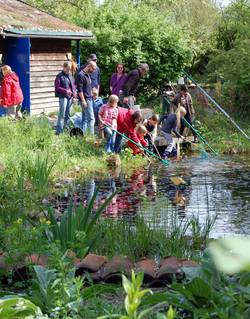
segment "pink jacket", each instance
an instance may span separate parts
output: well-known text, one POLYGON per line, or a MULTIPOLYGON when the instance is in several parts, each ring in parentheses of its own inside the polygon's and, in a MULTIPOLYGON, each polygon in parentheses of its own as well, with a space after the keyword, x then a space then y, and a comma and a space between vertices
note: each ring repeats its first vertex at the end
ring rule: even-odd
MULTIPOLYGON (((117 130, 117 126, 118 108, 116 107, 110 107, 109 104, 106 104, 102 106, 101 107, 99 111, 100 112, 98 112, 101 118, 104 122, 104 123, 109 125, 113 127, 113 129, 117 130)), ((100 124, 100 128, 103 128, 103 124, 101 122, 100 124)))

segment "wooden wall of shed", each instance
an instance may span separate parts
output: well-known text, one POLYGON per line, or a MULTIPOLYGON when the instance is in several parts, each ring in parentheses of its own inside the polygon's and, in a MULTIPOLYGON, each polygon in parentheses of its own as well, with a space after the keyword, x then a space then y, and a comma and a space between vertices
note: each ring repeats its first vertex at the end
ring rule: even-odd
POLYGON ((71 58, 71 40, 46 39, 31 39, 30 69, 31 93, 31 115, 39 114, 43 112, 47 114, 51 112, 58 111, 58 98, 55 97, 54 88, 54 81, 56 76, 62 69, 63 63, 71 58))

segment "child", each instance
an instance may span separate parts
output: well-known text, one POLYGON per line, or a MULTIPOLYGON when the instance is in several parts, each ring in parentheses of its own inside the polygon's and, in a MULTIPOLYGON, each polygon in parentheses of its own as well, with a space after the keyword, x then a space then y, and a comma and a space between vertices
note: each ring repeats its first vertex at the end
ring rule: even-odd
POLYGON ((161 129, 165 138, 167 142, 167 146, 165 150, 163 155, 164 159, 168 159, 174 147, 174 142, 173 137, 171 133, 173 132, 177 137, 184 139, 184 137, 177 131, 177 127, 180 127, 180 123, 182 118, 186 115, 186 110, 185 108, 180 106, 177 110, 176 113, 173 113, 163 117, 161 121, 162 121, 162 127, 161 129))
POLYGON ((2 86, 1 88, 0 105, 2 106, 6 109, 6 113, 8 117, 15 118, 21 118, 22 116, 20 109, 21 110, 23 99, 23 94, 20 85, 19 79, 16 73, 12 71, 11 67, 7 65, 3 65, 1 69, 3 74, 2 86))
POLYGON ((99 123, 98 113, 100 109, 103 104, 103 102, 102 98, 98 96, 98 90, 97 88, 93 88, 92 90, 93 96, 93 107, 95 118, 95 123, 97 127, 99 123))
POLYGON ((101 130, 103 130, 106 136, 107 140, 106 148, 106 152, 110 153, 114 151, 114 146, 116 135, 116 133, 111 129, 117 130, 117 125, 118 109, 117 107, 119 99, 118 96, 114 95, 110 95, 108 102, 108 103, 102 106, 101 107, 98 114, 99 114, 99 125, 101 130), (110 126, 110 127, 105 126, 106 124, 110 126))
MULTIPOLYGON (((139 143, 138 144, 143 146, 145 149, 148 145, 148 144, 146 140, 144 138, 147 133, 147 130, 145 126, 143 125, 138 125, 136 129, 136 134, 139 141, 139 143)), ((138 146, 133 143, 129 141, 127 144, 133 151, 133 155, 143 154, 144 152, 143 150, 138 147, 138 146)))
POLYGON ((148 149, 151 151, 153 151, 153 143, 157 135, 157 130, 159 122, 159 117, 157 114, 153 114, 150 118, 144 121, 144 124, 147 130, 147 134, 145 136, 145 140, 147 141, 148 145, 148 149))

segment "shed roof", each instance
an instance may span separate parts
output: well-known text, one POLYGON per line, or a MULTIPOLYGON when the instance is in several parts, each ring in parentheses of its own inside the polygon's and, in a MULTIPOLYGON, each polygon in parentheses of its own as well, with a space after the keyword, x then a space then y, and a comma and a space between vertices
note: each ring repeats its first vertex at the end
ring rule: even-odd
POLYGON ((27 4, 22 1, 14 0, 0 0, 0 35, 4 36, 27 37, 34 37, 39 38, 43 37, 50 38, 81 39, 89 39, 93 38, 93 34, 89 31, 50 15, 47 13, 27 4))

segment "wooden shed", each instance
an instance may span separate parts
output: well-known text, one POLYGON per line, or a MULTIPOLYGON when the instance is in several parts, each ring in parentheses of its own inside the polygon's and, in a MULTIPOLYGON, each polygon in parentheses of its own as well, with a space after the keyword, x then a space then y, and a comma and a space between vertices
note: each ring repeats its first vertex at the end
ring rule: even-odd
POLYGON ((62 68, 62 63, 72 58, 71 51, 72 41, 76 41, 76 59, 78 64, 80 64, 80 40, 85 40, 94 39, 91 32, 69 23, 61 20, 46 13, 21 1, 15 0, 0 0, 0 54, 4 64, 10 65, 15 72, 19 75, 20 81, 24 96, 23 109, 33 115, 43 112, 48 113, 58 109, 58 101, 54 93, 54 80, 56 75, 62 68))

